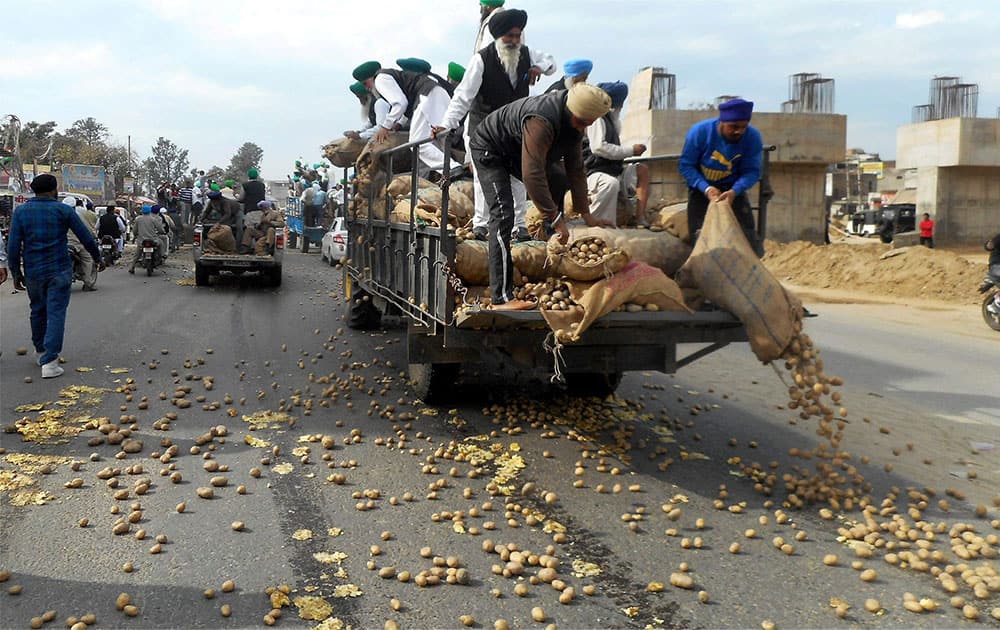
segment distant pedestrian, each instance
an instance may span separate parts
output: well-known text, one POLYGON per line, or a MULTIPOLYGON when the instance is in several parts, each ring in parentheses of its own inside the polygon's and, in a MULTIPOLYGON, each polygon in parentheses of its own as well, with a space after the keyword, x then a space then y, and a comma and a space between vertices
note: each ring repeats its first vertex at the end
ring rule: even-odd
POLYGON ((191 218, 192 208, 194 201, 194 195, 193 182, 188 178, 180 190, 178 196, 181 214, 181 222, 186 225, 191 223, 191 218))
POLYGON ((933 237, 935 222, 932 218, 931 220, 929 213, 923 213, 923 220, 919 223, 920 237, 920 243, 932 249, 934 248, 934 242, 933 237))
POLYGON ((6 246, 2 234, 0 234, 0 284, 3 284, 6 280, 8 275, 6 246))
MULTIPOLYGON (((25 285, 29 294, 32 341, 42 373, 42 378, 59 377, 64 372, 58 360, 63 344, 66 314, 69 302, 72 282, 72 265, 68 252, 67 231, 72 230, 96 261, 102 259, 96 240, 86 225, 72 208, 58 200, 56 177, 46 173, 35 177, 30 184, 35 196, 15 210, 10 228, 9 266, 17 289, 25 285)), ((104 271, 103 262, 98 262, 98 271, 104 271)))

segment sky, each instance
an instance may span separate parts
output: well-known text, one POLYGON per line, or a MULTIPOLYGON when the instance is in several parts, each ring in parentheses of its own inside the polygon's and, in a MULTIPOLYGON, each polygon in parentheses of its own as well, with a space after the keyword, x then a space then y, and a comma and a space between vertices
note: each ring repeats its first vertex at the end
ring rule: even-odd
MULTIPOLYGON (((438 74, 445 74, 449 60, 467 65, 478 25, 479 0, 329 0, 294 3, 271 0, 34 0, 0 3, 6 46, 0 62, 0 116, 14 112, 23 122, 56 120, 61 130, 90 115, 108 126, 113 140, 124 143, 130 135, 133 149, 145 158, 159 135, 187 149, 193 167, 226 166, 240 144, 251 140, 263 148, 262 178, 283 179, 300 156, 309 163, 321 160, 321 145, 360 125, 358 102, 348 90, 354 66, 371 58, 391 67, 397 58, 415 56, 429 60, 438 74)), ((962 2, 879 0, 601 0, 509 0, 508 5, 528 11, 525 43, 555 56, 559 70, 551 77, 543 77, 533 94, 561 75, 562 62, 576 56, 594 60, 591 82, 629 80, 642 67, 661 66, 677 76, 677 106, 682 109, 728 93, 753 100, 757 111, 779 111, 788 94, 788 75, 809 71, 835 80, 835 113, 847 115, 847 145, 895 158, 897 127, 910 122, 912 106, 927 103, 930 81, 934 76, 955 76, 979 85, 979 117, 995 118, 1000 104, 1000 27, 995 0, 966 0, 962 2)))

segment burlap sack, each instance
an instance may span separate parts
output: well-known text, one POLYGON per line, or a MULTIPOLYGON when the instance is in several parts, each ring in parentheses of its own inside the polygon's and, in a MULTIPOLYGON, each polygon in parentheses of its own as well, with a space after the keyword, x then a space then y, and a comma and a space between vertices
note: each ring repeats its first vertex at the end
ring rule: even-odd
POLYGON ((489 285, 488 247, 486 242, 474 240, 466 240, 457 244, 455 257, 457 275, 465 285, 489 285))
POLYGON ((475 195, 474 190, 474 182, 467 180, 459 180, 452 183, 450 188, 452 192, 456 191, 460 192, 474 202, 475 195))
POLYGON ((529 200, 526 207, 526 226, 530 235, 537 240, 546 240, 543 227, 544 218, 540 210, 535 207, 533 203, 529 200))
POLYGON ((540 282, 550 275, 546 267, 547 253, 546 243, 542 241, 530 241, 511 244, 511 255, 515 269, 520 272, 525 279, 530 282, 540 282))
POLYGON ((343 168, 354 165, 356 161, 366 144, 364 140, 348 138, 335 139, 323 147, 323 153, 326 158, 330 160, 333 166, 343 168))
POLYGON ((410 213, 411 205, 409 199, 402 199, 397 202, 390 216, 390 223, 409 224, 410 220, 410 213))
POLYGON ((706 299, 736 315, 746 327, 751 347, 758 359, 765 362, 778 359, 789 343, 802 316, 801 302, 783 286, 764 266, 753 251, 727 202, 713 202, 708 209, 699 239, 691 255, 678 274, 678 280, 682 286, 698 287, 706 299))
POLYGON ((660 223, 667 232, 679 238, 685 243, 690 243, 691 239, 688 224, 686 205, 684 209, 676 210, 672 210, 673 206, 661 210, 660 215, 660 223))
POLYGON ((449 214, 452 223, 458 226, 463 226, 470 222, 474 213, 474 203, 473 198, 467 195, 453 185, 449 191, 449 214))
MULTIPOLYGON (((390 132, 386 142, 379 144, 372 142, 368 142, 358 156, 356 166, 358 170, 376 164, 376 159, 384 152, 402 145, 408 142, 408 132, 390 132)), ((393 171, 398 173, 410 169, 410 162, 409 153, 405 151, 404 152, 395 154, 393 158, 393 171)))
MULTIPOLYGON (((408 196, 411 192, 411 184, 412 178, 410 174, 399 175, 393 178, 388 188, 389 194, 395 197, 402 196, 408 196)), ((419 190, 429 188, 436 188, 437 186, 431 182, 423 178, 418 177, 417 185, 419 190)))
POLYGON ((687 259, 691 251, 690 247, 675 236, 667 232, 654 232, 649 230, 624 228, 614 229, 595 227, 574 227, 570 229, 571 239, 595 236, 604 239, 609 245, 621 250, 627 254, 630 261, 641 261, 661 270, 669 276, 673 275, 687 259))
POLYGON ((612 277, 592 284, 569 282, 572 297, 583 309, 582 313, 578 311, 542 311, 542 315, 559 340, 564 343, 578 341, 583 333, 599 318, 628 302, 646 306, 654 303, 661 311, 677 311, 690 312, 684 302, 684 296, 678 285, 661 271, 641 262, 631 262, 612 277))
POLYGON ((234 254, 237 252, 235 237, 230 226, 221 224, 215 224, 208 230, 207 239, 215 253, 234 254))
POLYGON ((590 281, 605 277, 609 277, 629 263, 629 256, 621 250, 616 248, 609 242, 605 241, 611 251, 606 255, 597 261, 584 263, 579 262, 570 256, 570 249, 577 245, 588 245, 598 241, 600 237, 588 236, 580 238, 571 238, 565 246, 559 242, 558 235, 552 235, 547 244, 547 263, 550 271, 549 275, 562 276, 575 280, 590 281))

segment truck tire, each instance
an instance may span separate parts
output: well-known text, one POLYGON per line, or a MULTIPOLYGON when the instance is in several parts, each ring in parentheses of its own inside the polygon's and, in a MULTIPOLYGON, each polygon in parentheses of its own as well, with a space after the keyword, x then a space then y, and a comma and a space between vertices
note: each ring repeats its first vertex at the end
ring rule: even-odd
POLYGON ((295 233, 290 231, 288 234, 288 247, 291 249, 295 249, 297 245, 298 241, 298 235, 295 233))
POLYGON ((195 263, 195 278, 196 286, 206 286, 209 284, 210 274, 201 264, 195 263))
POLYGON ((309 252, 309 248, 310 244, 308 236, 304 233, 301 238, 301 245, 300 249, 301 253, 305 254, 309 252))
POLYGON ((268 270, 267 275, 268 284, 272 287, 280 287, 282 282, 282 271, 281 267, 275 267, 268 270))
POLYGON ((155 264, 155 256, 151 256, 146 259, 146 263, 147 277, 152 277, 155 264))
POLYGON ((622 379, 622 372, 604 373, 594 372, 596 373, 566 373, 566 384, 567 390, 570 395, 583 397, 590 396, 605 398, 615 393, 622 379))
POLYGON ((354 294, 351 301, 348 322, 348 327, 355 330, 374 330, 381 327, 381 313, 371 299, 369 294, 362 290, 357 290, 354 294))
POLYGON ((460 364, 454 363, 436 363, 424 364, 410 363, 408 367, 409 383, 415 397, 427 403, 438 404, 447 402, 449 393, 454 391, 454 386, 460 370, 460 364))

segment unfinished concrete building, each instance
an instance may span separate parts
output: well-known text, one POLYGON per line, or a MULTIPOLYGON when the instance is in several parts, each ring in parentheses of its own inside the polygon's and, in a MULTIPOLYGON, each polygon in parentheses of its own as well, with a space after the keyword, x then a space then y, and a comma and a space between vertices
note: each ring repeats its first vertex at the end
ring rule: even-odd
MULTIPOLYGON (((761 132, 765 146, 774 145, 777 149, 770 153, 772 198, 768 206, 767 237, 781 241, 804 240, 819 243, 824 241, 826 222, 825 173, 828 165, 843 160, 846 148, 846 116, 833 113, 833 81, 813 74, 801 74, 790 77, 789 99, 783 105, 783 113, 754 112, 751 124, 761 132)), ((675 77, 662 69, 649 67, 642 70, 632 79, 626 112, 623 117, 622 139, 625 144, 642 143, 648 146, 647 156, 680 155, 687 131, 696 122, 718 116, 715 109, 684 110, 675 108, 675 77)), ((687 199, 687 187, 677 169, 675 158, 649 163, 654 185, 652 197, 678 201, 687 199)), ((758 185, 750 193, 751 204, 756 208, 758 185)), ((743 95, 752 101, 754 95, 743 95)))
POLYGON ((918 217, 926 212, 936 219, 935 238, 940 243, 965 244, 978 244, 1000 229, 1000 120, 977 118, 978 88, 975 84, 964 83, 957 77, 935 77, 931 82, 930 103, 914 107, 912 124, 902 126, 897 131, 897 168, 915 171, 915 177, 918 217))

